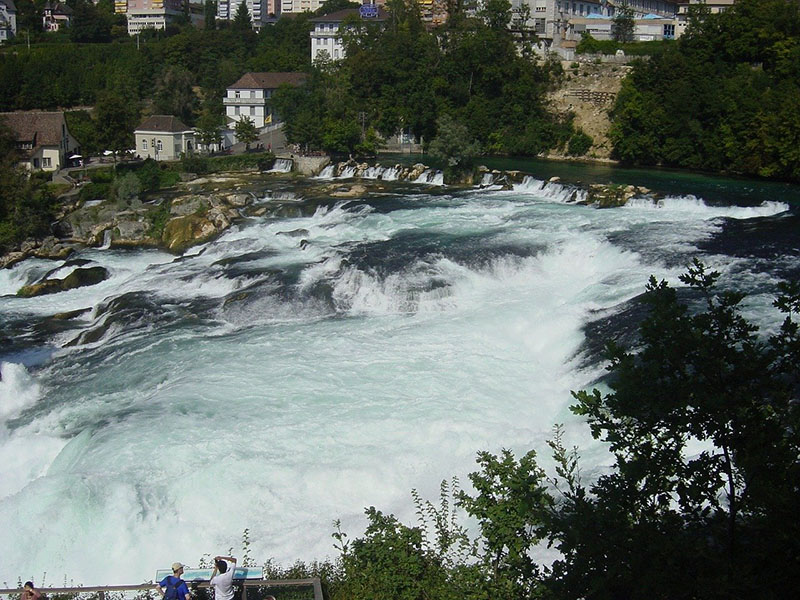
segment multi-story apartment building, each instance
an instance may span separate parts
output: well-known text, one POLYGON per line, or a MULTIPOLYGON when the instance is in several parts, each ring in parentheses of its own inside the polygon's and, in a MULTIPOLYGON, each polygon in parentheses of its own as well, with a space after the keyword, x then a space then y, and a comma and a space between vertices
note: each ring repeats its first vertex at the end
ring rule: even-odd
POLYGON ((115 13, 126 13, 128 25, 128 35, 134 35, 145 29, 164 29, 177 16, 182 13, 184 9, 182 0, 115 0, 115 13))
POLYGON ((641 19, 648 15, 654 15, 665 18, 675 18, 678 11, 677 0, 512 0, 512 10, 518 14, 522 6, 527 6, 530 16, 526 25, 534 29, 546 46, 559 45, 565 38, 569 30, 570 19, 590 18, 590 15, 613 18, 620 6, 626 5, 633 11, 635 19, 641 19))
POLYGON ((318 60, 323 56, 334 60, 338 60, 345 57, 345 51, 340 34, 343 21, 349 17, 361 16, 364 21, 383 22, 387 20, 388 14, 377 5, 365 4, 359 9, 345 9, 326 15, 310 19, 315 26, 311 33, 311 54, 312 62, 318 60))
POLYGON ((707 10, 710 14, 715 14, 723 12, 727 10, 734 5, 735 0, 679 0, 677 10, 676 36, 678 37, 684 33, 688 25, 692 7, 702 7, 707 10))
POLYGON ((271 18, 275 17, 279 12, 280 4, 281 0, 218 0, 217 9, 217 18, 220 20, 233 20, 241 2, 245 2, 247 8, 253 25, 254 29, 258 30, 271 18))

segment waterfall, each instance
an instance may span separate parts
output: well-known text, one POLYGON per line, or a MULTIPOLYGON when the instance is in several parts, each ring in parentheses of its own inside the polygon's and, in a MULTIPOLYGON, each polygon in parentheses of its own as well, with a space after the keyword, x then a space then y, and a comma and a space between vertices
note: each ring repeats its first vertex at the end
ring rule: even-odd
POLYGON ((108 229, 104 231, 103 238, 103 243, 100 249, 108 249, 111 247, 112 235, 112 229, 108 229))
POLYGON ((330 164, 323 169, 317 177, 319 179, 331 179, 335 177, 334 165, 330 164))
POLYGON ((277 158, 273 166, 269 171, 275 173, 286 173, 291 172, 293 165, 293 161, 290 159, 285 159, 277 158))

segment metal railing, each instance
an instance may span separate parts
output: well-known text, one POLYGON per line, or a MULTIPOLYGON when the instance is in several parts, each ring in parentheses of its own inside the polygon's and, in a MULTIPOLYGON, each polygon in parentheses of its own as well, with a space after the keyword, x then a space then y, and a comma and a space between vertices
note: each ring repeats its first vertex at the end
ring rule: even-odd
MULTIPOLYGON (((157 584, 151 583, 146 584, 75 587, 56 587, 38 588, 45 596, 56 594, 84 594, 88 593, 97 594, 98 600, 106 600, 106 593, 137 591, 154 591, 157 584)), ((323 600, 321 583, 319 578, 314 578, 276 580, 254 579, 235 581, 234 586, 242 586, 241 600, 247 600, 247 587, 312 587, 314 600, 323 600)), ((0 596, 20 594, 25 590, 21 588, 0 589, 0 596)), ((190 587, 209 588, 209 581, 198 582, 186 581, 190 587)))

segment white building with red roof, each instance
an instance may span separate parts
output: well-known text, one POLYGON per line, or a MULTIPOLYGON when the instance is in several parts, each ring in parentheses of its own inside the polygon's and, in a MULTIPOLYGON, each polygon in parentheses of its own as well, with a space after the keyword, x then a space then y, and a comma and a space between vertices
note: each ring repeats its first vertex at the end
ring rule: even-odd
POLYGON ((223 104, 225 108, 228 125, 232 127, 239 121, 246 117, 251 120, 258 129, 278 122, 279 118, 274 112, 269 100, 276 90, 283 85, 297 86, 303 84, 309 76, 305 73, 293 72, 249 72, 244 75, 227 89, 223 104))

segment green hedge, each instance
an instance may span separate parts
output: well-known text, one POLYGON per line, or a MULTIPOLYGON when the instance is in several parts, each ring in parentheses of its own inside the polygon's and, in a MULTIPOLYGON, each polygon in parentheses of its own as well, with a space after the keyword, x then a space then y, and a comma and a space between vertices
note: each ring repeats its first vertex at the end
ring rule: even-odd
POLYGON ((655 41, 623 43, 612 40, 598 40, 594 38, 589 34, 584 33, 576 48, 577 54, 597 54, 614 55, 620 48, 627 56, 650 56, 662 53, 666 48, 675 44, 675 40, 659 40, 655 41))

